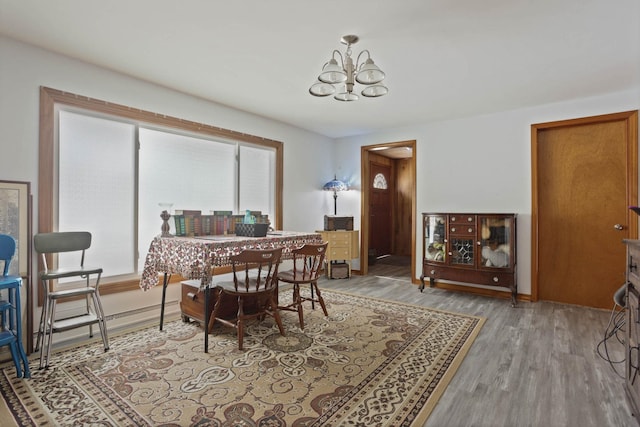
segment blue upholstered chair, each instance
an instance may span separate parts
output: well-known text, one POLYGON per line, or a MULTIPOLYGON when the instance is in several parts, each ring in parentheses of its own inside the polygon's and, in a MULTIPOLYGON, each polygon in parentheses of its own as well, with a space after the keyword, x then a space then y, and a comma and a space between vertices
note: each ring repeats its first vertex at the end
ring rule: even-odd
POLYGON ((2 276, 0 276, 0 291, 2 294, 2 299, 0 299, 0 317, 2 321, 2 327, 0 330, 0 346, 9 346, 12 358, 16 368, 16 373, 18 377, 30 378, 30 371, 28 362, 22 342, 22 327, 20 293, 20 288, 22 284, 22 277, 14 275, 9 275, 9 267, 16 250, 16 243, 12 236, 0 234, 0 260, 4 261, 4 267, 2 276), (4 300, 4 295, 5 289, 7 294, 4 300))

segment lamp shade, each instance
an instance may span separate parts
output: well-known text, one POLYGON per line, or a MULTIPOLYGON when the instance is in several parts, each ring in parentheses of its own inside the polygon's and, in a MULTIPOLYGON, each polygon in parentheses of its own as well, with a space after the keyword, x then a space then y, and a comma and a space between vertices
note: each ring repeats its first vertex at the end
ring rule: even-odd
POLYGON ((359 98, 357 95, 350 92, 343 92, 336 94, 334 97, 336 100, 348 102, 358 100, 359 98))
POLYGON ((323 190, 328 191, 333 191, 335 192, 340 191, 344 191, 348 190, 348 189, 347 185, 343 182, 339 180, 337 180, 334 176, 334 179, 328 182, 323 186, 323 190))
POLYGON ((331 84, 335 84, 343 82, 347 80, 347 75, 343 68, 337 64, 336 60, 332 58, 323 68, 323 70, 319 76, 318 79, 322 82, 331 84))
POLYGON ((344 191, 348 190, 348 186, 343 182, 339 180, 334 176, 334 179, 328 182, 323 186, 323 190, 328 191, 333 191, 334 205, 334 215, 337 215, 337 192, 344 191))
POLYGON ((368 58, 362 66, 356 76, 356 82, 367 85, 378 83, 382 81, 385 77, 385 73, 376 66, 371 58, 368 58))
POLYGON ((320 97, 327 96, 335 93, 335 88, 333 85, 319 81, 312 85, 309 91, 312 95, 320 97))
POLYGON ((380 84, 376 84, 374 85, 368 86, 363 90, 362 90, 361 94, 366 97, 377 97, 385 95, 389 92, 386 86, 380 84))

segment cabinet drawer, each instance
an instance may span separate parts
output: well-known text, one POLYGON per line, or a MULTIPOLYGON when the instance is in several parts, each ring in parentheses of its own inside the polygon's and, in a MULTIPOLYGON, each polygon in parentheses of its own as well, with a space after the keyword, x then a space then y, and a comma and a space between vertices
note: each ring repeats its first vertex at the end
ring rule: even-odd
POLYGON ((513 286, 515 282, 514 273, 490 272, 481 272, 481 280, 483 280, 484 284, 495 286, 508 287, 513 286))
POLYGON ((329 251, 328 251, 330 259, 335 260, 346 260, 351 259, 350 250, 347 246, 347 248, 337 248, 331 247, 329 251))
POLYGON ((515 285, 515 274, 511 272, 491 272, 479 271, 471 269, 455 268, 449 268, 445 266, 439 266, 425 263, 423 270, 425 276, 429 277, 436 280, 447 280, 474 284, 483 285, 503 287, 511 287, 515 285))
POLYGON ((452 224, 466 224, 475 225, 476 220, 476 216, 475 215, 467 214, 458 214, 456 215, 450 215, 449 218, 449 223, 452 224))
POLYGON ((450 235, 475 235, 476 228, 474 224, 460 223, 462 224, 450 224, 449 231, 450 235))
POLYGON ((342 247, 349 246, 350 242, 351 235, 349 234, 332 234, 329 238, 329 245, 332 247, 342 247))

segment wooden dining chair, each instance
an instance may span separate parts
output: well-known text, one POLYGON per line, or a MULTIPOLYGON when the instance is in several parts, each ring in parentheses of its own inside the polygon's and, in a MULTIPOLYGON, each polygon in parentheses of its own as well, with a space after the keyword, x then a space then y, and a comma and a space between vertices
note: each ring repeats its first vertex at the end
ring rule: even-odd
POLYGON ((312 309, 315 309, 315 303, 318 302, 323 310, 325 316, 328 316, 326 306, 318 287, 317 282, 322 270, 328 243, 326 242, 320 244, 306 244, 299 248, 292 251, 293 257, 293 269, 278 273, 278 281, 293 284, 293 298, 290 304, 278 307, 282 310, 293 311, 298 313, 300 329, 304 329, 303 301, 311 301, 312 309), (304 297, 301 292, 300 285, 310 284, 310 297, 304 297))
POLYGON ((282 248, 265 250, 244 250, 238 254, 230 257, 232 267, 233 281, 216 283, 213 291, 217 293, 215 306, 208 323, 208 331, 211 332, 216 322, 226 326, 237 328, 238 348, 243 350, 244 332, 245 325, 248 320, 256 318, 261 320, 267 315, 273 316, 282 336, 286 335, 284 330, 277 304, 277 280, 278 268, 282 252, 282 248), (229 302, 229 297, 236 300, 238 307, 236 315, 232 318, 223 318, 221 314, 223 312, 222 305, 229 302), (249 305, 253 306, 251 310, 247 310, 249 305))

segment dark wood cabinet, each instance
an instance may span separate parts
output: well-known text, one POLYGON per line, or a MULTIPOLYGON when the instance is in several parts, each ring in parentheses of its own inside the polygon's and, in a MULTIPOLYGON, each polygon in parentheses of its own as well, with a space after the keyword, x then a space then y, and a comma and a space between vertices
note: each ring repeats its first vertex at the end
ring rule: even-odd
POLYGON ((516 214, 456 213, 423 213, 423 266, 420 291, 425 288, 425 278, 429 277, 430 287, 434 286, 435 282, 441 280, 510 288, 512 305, 517 304, 516 245, 516 214))
MULTIPOLYGON (((204 303, 205 297, 204 290, 200 289, 200 279, 194 280, 186 280, 181 282, 181 299, 180 303, 181 317, 184 322, 189 322, 190 320, 202 325, 205 314, 204 311, 204 303)), ((226 295, 222 301, 221 310, 218 316, 227 319, 231 319, 237 314, 238 308, 237 299, 226 295)), ((245 300, 244 309, 246 313, 254 313, 257 309, 257 300, 254 298, 245 300)), ((212 287, 209 297, 209 314, 211 314, 218 299, 218 292, 212 287)), ((263 304, 263 300, 258 300, 263 304)))
POLYGON ((626 274, 627 280, 626 303, 626 330, 625 389, 631 405, 633 414, 640 425, 640 377, 639 373, 640 365, 640 308, 639 304, 640 288, 640 273, 638 270, 640 267, 640 240, 625 240, 627 247, 627 270, 626 274))
MULTIPOLYGON (((190 319, 200 324, 202 324, 204 317, 204 302, 205 298, 204 291, 200 289, 200 280, 187 280, 181 282, 181 299, 180 303, 181 315, 183 321, 188 322, 190 319)), ((215 292, 210 292, 209 305, 209 312, 210 314, 213 310, 216 300, 214 297, 215 292)))

